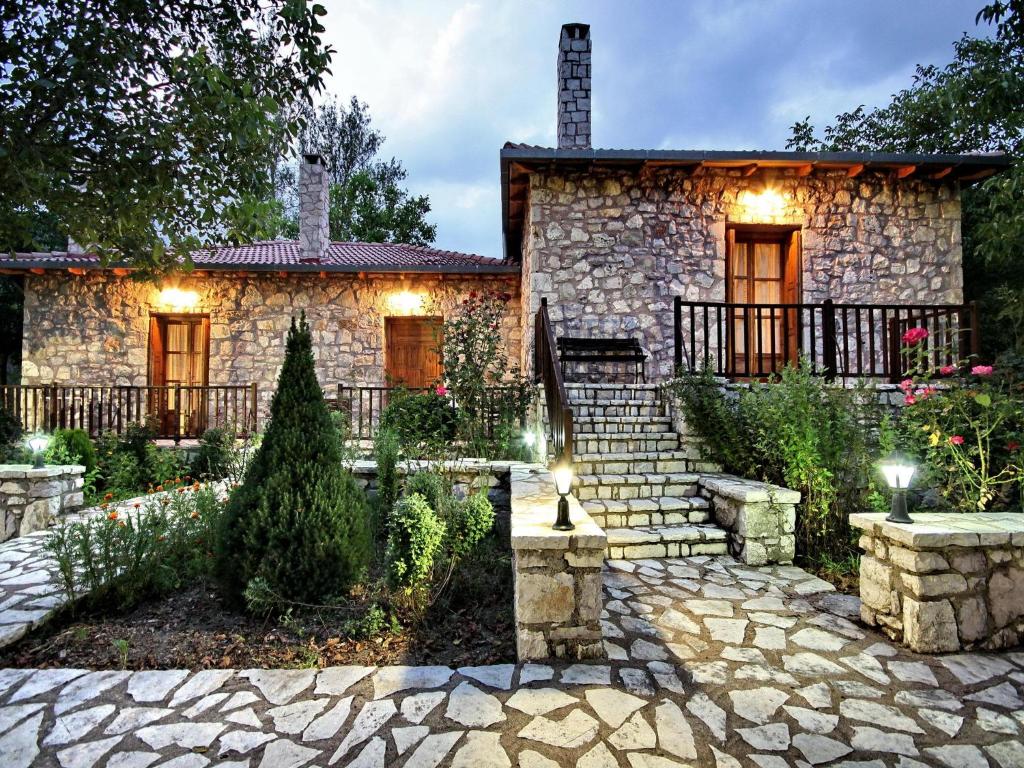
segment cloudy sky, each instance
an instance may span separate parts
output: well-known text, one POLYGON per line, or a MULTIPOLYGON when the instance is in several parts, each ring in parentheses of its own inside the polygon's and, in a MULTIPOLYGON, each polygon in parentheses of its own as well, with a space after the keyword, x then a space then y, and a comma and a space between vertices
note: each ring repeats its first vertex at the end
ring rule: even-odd
POLYGON ((326 39, 336 50, 327 92, 346 101, 353 94, 369 104, 375 125, 387 136, 384 153, 398 157, 409 171, 409 188, 431 197, 438 247, 501 256, 498 149, 508 140, 552 146, 555 140, 555 56, 561 23, 589 22, 593 44, 593 142, 595 147, 695 149, 784 149, 791 124, 809 114, 818 125, 849 107, 886 104, 889 95, 910 83, 915 64, 944 64, 952 57, 952 44, 965 30, 975 34, 974 18, 981 0, 602 0, 480 0, 476 2, 437 0, 321 0, 328 9, 326 39))

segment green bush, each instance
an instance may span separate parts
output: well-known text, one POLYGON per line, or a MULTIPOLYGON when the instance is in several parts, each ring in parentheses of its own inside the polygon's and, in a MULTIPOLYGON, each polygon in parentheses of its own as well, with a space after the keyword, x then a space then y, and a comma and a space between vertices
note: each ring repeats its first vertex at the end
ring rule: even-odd
POLYGON ((377 500, 376 504, 378 520, 386 522, 399 494, 398 462, 399 454, 399 441, 397 436, 391 429, 378 429, 374 439, 374 452, 377 468, 377 500))
POLYGON ((411 475, 406 480, 403 494, 409 496, 415 494, 422 495, 431 508, 442 521, 446 521, 455 503, 450 482, 444 477, 432 471, 422 471, 411 475))
POLYGON ((857 551, 848 520, 849 513, 877 508, 885 502, 878 491, 876 464, 884 445, 892 442, 891 428, 873 389, 828 384, 803 365, 785 367, 778 382, 764 384, 754 383, 737 393, 725 393, 706 367, 703 372, 676 380, 672 390, 679 396, 688 425, 700 435, 702 457, 719 465, 727 472, 792 488, 803 493, 797 516, 797 554, 815 562, 825 557, 841 561, 857 551))
POLYGON ((389 402, 382 413, 379 428, 393 431, 399 439, 403 455, 415 459, 428 459, 441 457, 448 451, 456 435, 456 413, 450 401, 438 392, 444 391, 439 388, 437 391, 415 394, 400 390, 391 395, 389 402))
POLYGON ((419 494, 413 494, 399 499, 392 510, 388 525, 388 542, 386 556, 389 583, 396 587, 413 588, 424 587, 431 573, 445 535, 445 525, 437 516, 424 497, 419 494))
POLYGON ((54 463, 76 463, 85 466, 87 476, 97 468, 97 458, 96 449, 86 431, 81 429, 56 429, 51 437, 47 452, 47 461, 54 463))
POLYGON ((24 454, 24 448, 21 443, 23 431, 20 421, 15 417, 13 413, 4 406, 0 405, 0 463, 13 462, 21 459, 24 454))
POLYGON ((243 483, 231 494, 218 535, 218 575, 228 597, 240 602, 248 582, 262 577, 270 590, 285 600, 319 604, 348 590, 365 571, 369 555, 365 496, 351 474, 342 469, 338 434, 333 425, 316 376, 310 331, 304 315, 297 324, 294 319, 287 336, 286 351, 263 441, 247 469, 243 483))
POLYGON ((227 476, 232 463, 235 450, 236 437, 233 431, 223 428, 212 428, 205 431, 200 437, 198 450, 190 465, 190 472, 193 477, 202 478, 221 479, 227 476))
POLYGON ((492 530, 495 516, 493 507, 484 490, 470 495, 456 505, 447 523, 448 539, 451 557, 458 559, 465 557, 474 551, 484 537, 492 530))
POLYGON ((167 592, 209 574, 212 559, 211 545, 223 504, 210 486, 179 487, 153 496, 130 512, 113 511, 77 522, 61 524, 55 528, 45 544, 55 558, 64 591, 70 601, 84 599, 91 604, 111 604, 119 608, 127 608, 147 597, 167 592))

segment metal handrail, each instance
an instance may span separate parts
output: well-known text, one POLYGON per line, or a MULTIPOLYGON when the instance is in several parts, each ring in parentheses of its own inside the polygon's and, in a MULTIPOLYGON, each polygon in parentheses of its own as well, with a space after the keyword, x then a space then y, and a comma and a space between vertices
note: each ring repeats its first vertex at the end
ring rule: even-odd
POLYGON ((570 404, 557 355, 555 338, 547 307, 547 300, 542 298, 540 307, 535 315, 535 324, 534 367, 536 380, 544 385, 545 401, 554 452, 556 461, 568 465, 572 465, 573 423, 573 410, 570 404))

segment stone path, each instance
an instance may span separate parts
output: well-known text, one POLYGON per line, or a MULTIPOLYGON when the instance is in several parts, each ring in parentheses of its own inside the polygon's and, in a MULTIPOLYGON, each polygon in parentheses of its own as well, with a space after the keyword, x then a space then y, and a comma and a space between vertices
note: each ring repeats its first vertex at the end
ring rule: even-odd
POLYGON ((701 557, 610 563, 605 574, 605 636, 610 659, 604 663, 494 666, 454 670, 444 667, 342 667, 323 670, 171 671, 0 670, 0 763, 7 768, 35 765, 68 768, 201 768, 209 765, 293 768, 306 766, 528 768, 669 768, 685 765, 725 768, 773 768, 819 766, 990 768, 1024 767, 1024 653, 915 656, 851 622, 857 603, 795 567, 749 568, 727 557, 701 557))

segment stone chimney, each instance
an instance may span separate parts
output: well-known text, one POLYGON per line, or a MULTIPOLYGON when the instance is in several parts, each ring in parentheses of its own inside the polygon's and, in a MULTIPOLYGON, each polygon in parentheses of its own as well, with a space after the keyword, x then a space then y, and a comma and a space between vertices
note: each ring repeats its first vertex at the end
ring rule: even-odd
POLYGON ((591 50, 590 27, 585 24, 574 23, 562 25, 560 37, 558 59, 558 121, 557 125, 558 149, 589 149, 591 145, 591 50))
POLYGON ((307 263, 316 263, 325 256, 329 243, 329 172, 323 160, 318 154, 303 154, 300 162, 298 184, 299 218, 299 237, 303 261, 307 263))

